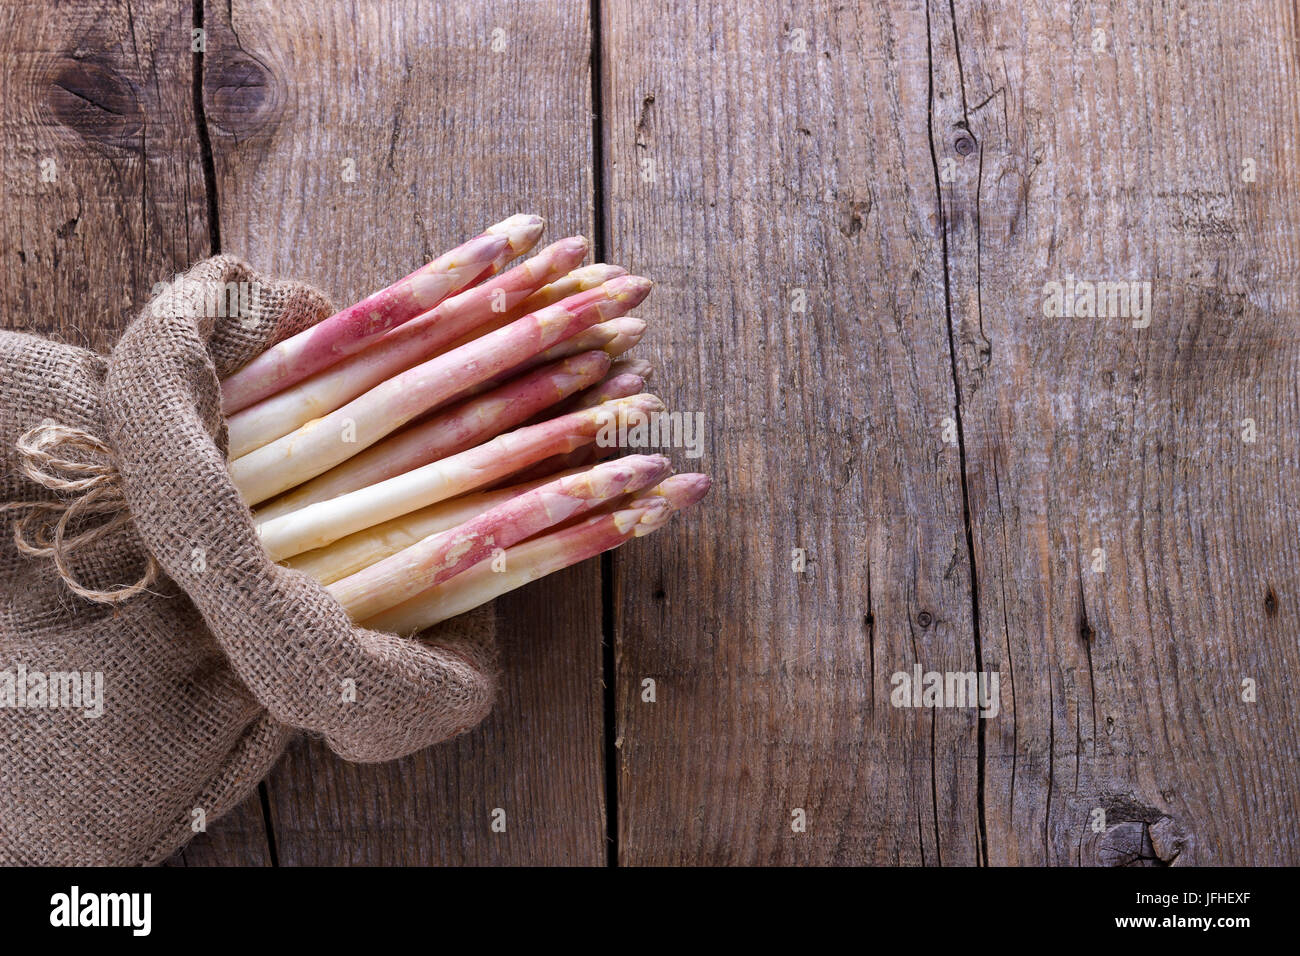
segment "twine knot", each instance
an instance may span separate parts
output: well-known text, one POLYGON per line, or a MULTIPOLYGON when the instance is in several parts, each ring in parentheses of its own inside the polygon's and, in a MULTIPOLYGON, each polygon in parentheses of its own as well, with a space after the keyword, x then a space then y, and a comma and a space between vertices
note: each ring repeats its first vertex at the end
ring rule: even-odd
POLYGON ((160 569, 155 559, 147 553, 145 573, 136 583, 107 590, 88 588, 79 583, 67 565, 69 555, 122 529, 131 523, 119 473, 112 461, 111 448, 86 430, 47 422, 27 430, 15 444, 23 474, 50 490, 68 497, 50 501, 24 502, 17 501, 0 504, 0 511, 26 511, 14 524, 14 543, 21 553, 53 560, 61 579, 73 592, 95 603, 117 604, 128 600, 143 592, 156 581, 160 569), (69 536, 69 528, 90 518, 108 516, 106 520, 69 536))

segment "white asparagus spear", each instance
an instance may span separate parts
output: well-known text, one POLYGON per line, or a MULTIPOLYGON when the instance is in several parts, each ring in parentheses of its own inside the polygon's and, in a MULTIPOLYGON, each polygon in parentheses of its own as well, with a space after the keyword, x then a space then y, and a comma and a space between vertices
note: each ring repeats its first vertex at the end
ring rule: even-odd
POLYGON ((604 263, 597 263, 577 268, 539 289, 522 302, 474 329, 445 347, 442 351, 450 351, 461 346, 474 339, 503 327, 526 315, 557 303, 573 295, 596 288, 609 280, 628 274, 624 268, 604 263))
MULTIPOLYGON (((439 411, 427 421, 415 423, 256 509, 255 518, 259 523, 379 482, 412 469, 471 448, 535 418, 554 417, 545 411, 575 392, 595 383, 609 368, 609 356, 595 350, 557 362, 515 378, 484 395, 439 411)), ((623 394, 628 395, 643 391, 639 388, 623 394)))
POLYGON ((620 276, 595 289, 574 296, 401 373, 332 412, 230 463, 230 476, 248 504, 255 505, 324 472, 355 455, 418 416, 443 405, 472 387, 516 367, 533 356, 597 323, 626 313, 640 303, 650 291, 651 283, 642 277, 620 276))
POLYGON ((371 388, 442 351, 448 343, 500 314, 501 307, 517 304, 554 277, 562 276, 587 254, 587 241, 581 237, 572 237, 550 245, 535 256, 507 272, 442 301, 436 307, 394 328, 359 352, 229 417, 229 458, 236 459, 351 401, 371 388))
POLYGON ((595 441, 602 429, 618 428, 633 414, 641 416, 664 410, 662 402, 654 395, 638 395, 620 399, 501 435, 487 443, 372 485, 273 519, 258 526, 259 537, 272 559, 278 561, 331 543, 343 537, 407 513, 488 486, 543 459, 568 452, 595 441))
POLYGON ((483 562, 379 614, 362 621, 364 627, 392 633, 411 634, 472 609, 539 578, 614 548, 631 538, 647 534, 662 526, 672 514, 702 499, 711 484, 705 475, 687 474, 670 477, 646 495, 626 504, 618 503, 605 512, 506 549, 503 572, 495 562, 483 562))
POLYGON ((658 455, 636 455, 598 465, 576 475, 557 479, 496 506, 458 527, 430 535, 413 545, 331 585, 327 589, 355 620, 366 619, 449 579, 459 573, 524 540, 632 492, 647 488, 667 476, 671 469, 667 459, 658 455))
POLYGON ((222 411, 229 416, 357 352, 384 333, 435 306, 441 299, 495 271, 499 265, 532 247, 541 234, 545 222, 538 216, 517 215, 494 225, 483 234, 441 256, 402 279, 264 351, 252 361, 222 382, 222 411))
POLYGON ((282 564, 308 574, 322 584, 329 584, 353 574, 434 534, 457 526, 501 503, 558 478, 580 473, 583 469, 575 468, 497 490, 462 496, 421 509, 347 536, 329 545, 286 559, 282 564))

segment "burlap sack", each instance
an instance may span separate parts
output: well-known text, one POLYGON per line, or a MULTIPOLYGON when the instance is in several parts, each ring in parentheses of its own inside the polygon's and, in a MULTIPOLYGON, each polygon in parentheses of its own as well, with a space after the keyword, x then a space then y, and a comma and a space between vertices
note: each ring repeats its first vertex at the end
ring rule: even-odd
MULTIPOLYGON (((127 864, 161 861, 192 837, 199 810, 209 824, 247 796, 298 730, 319 735, 343 758, 362 762, 394 759, 467 730, 483 718, 493 697, 495 662, 489 611, 471 613, 413 640, 354 627, 340 606, 313 580, 272 563, 259 545, 251 518, 225 470, 226 427, 219 409, 219 380, 267 346, 334 311, 324 297, 299 284, 268 282, 236 258, 220 256, 198 264, 134 319, 109 357, 28 335, 0 331, 0 502, 70 502, 93 492, 99 498, 76 523, 101 527, 123 503, 130 517, 103 537, 66 550, 64 570, 77 587, 106 592, 139 580, 153 557, 160 572, 144 592, 116 604, 96 603, 73 592, 50 557, 20 553, 13 540, 14 523, 31 520, 29 507, 0 514, 0 863, 127 864), (29 475, 34 463, 15 449, 23 435, 46 420, 103 440, 105 449, 73 441, 51 446, 42 473, 64 478, 73 490, 53 491, 29 475), (102 715, 93 714, 93 677, 83 685, 90 693, 78 708, 68 679, 41 701, 39 675, 102 674, 102 715), (247 283, 243 315, 213 318, 212 284, 247 283)), ((37 509, 47 531, 59 510, 37 509)))

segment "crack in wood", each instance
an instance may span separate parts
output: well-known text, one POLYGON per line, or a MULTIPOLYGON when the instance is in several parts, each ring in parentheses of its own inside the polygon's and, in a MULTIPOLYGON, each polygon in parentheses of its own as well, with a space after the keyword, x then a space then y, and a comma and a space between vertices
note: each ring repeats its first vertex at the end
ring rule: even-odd
MULTIPOLYGON (((960 378, 958 367, 953 315, 948 236, 949 225, 945 211, 942 180, 936 147, 934 102, 935 98, 935 67, 930 5, 926 5, 926 42, 929 77, 928 90, 927 127, 940 229, 943 276, 944 309, 947 326, 953 395, 963 512, 963 520, 969 566, 971 611, 976 672, 983 672, 983 657, 976 555, 971 517, 960 378)), ((977 724, 977 775, 976 790, 978 843, 977 858, 982 865, 988 865, 988 848, 985 806, 986 744, 985 724, 981 719, 977 724)), ((965 112, 965 95, 957 36, 955 12, 950 2, 949 7, 964 116, 965 112)), ((977 259, 976 285, 978 289, 979 283, 977 259)))

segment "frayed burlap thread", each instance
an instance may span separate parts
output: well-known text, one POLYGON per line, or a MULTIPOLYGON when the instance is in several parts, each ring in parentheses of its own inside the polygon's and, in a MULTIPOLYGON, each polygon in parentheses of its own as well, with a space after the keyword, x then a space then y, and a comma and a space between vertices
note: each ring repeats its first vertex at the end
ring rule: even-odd
POLYGON ((248 795, 297 732, 316 735, 347 760, 378 761, 400 757, 470 729, 488 712, 495 688, 496 661, 491 612, 482 608, 412 639, 356 627, 328 593, 307 576, 271 563, 227 471, 219 381, 263 349, 333 311, 325 297, 301 284, 269 281, 236 258, 222 255, 201 263, 169 285, 129 326, 109 357, 22 333, 0 332, 0 502, 12 503, 0 518, 0 864, 130 864, 162 861, 193 836, 198 818, 210 824, 248 795), (5 700, 16 676, 97 674, 103 679, 102 715, 77 707, 5 700), (206 289, 235 285, 255 290, 238 316, 213 315, 206 289), (108 604, 94 598, 141 586, 108 604))
POLYGON ((13 525, 14 546, 23 554, 53 561, 65 585, 80 597, 98 603, 117 604, 144 592, 156 580, 160 569, 152 555, 146 554, 144 573, 136 583, 104 589, 88 588, 78 582, 69 565, 71 553, 127 527, 131 520, 122 495, 119 476, 111 460, 111 450, 103 442, 85 430, 46 422, 25 432, 16 443, 23 474, 50 490, 65 496, 51 501, 19 501, 0 504, 0 511, 13 510, 23 512, 13 525), (103 518, 87 529, 69 536, 69 529, 77 527, 80 518, 103 518))

